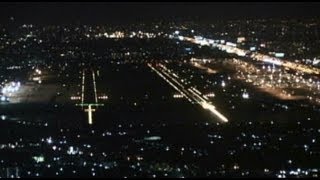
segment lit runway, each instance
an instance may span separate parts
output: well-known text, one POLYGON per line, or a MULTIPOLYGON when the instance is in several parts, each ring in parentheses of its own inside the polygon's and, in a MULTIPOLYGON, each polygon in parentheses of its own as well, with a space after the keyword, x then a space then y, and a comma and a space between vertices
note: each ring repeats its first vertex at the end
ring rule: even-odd
POLYGON ((87 107, 89 108, 83 110, 88 113, 88 124, 92 124, 93 122, 93 117, 92 113, 95 112, 96 109, 92 108, 98 106, 103 106, 103 104, 98 104, 97 88, 96 83, 96 78, 95 71, 91 69, 84 69, 82 72, 82 81, 81 92, 81 102, 80 104, 76 104, 76 106, 87 107), (87 73, 88 77, 89 78, 85 78, 87 73), (91 76, 92 78, 89 77, 91 76), (86 97, 85 95, 86 93, 86 97))
POLYGON ((84 101, 84 93, 85 79, 85 70, 83 70, 82 73, 82 83, 81 88, 82 86, 81 97, 81 102, 83 105, 84 101))
POLYGON ((218 111, 216 110, 214 105, 211 104, 205 96, 203 96, 201 92, 194 88, 188 88, 186 89, 183 84, 180 83, 177 75, 163 65, 161 64, 156 65, 158 66, 154 66, 149 63, 148 62, 148 66, 154 71, 163 79, 176 90, 185 97, 188 101, 192 103, 196 103, 200 105, 205 109, 208 110, 218 117, 220 121, 224 122, 228 122, 228 119, 218 111))
POLYGON ((95 99, 95 103, 98 103, 97 91, 96 84, 95 73, 93 70, 92 73, 93 83, 94 89, 94 93, 95 97, 94 95, 95 99))

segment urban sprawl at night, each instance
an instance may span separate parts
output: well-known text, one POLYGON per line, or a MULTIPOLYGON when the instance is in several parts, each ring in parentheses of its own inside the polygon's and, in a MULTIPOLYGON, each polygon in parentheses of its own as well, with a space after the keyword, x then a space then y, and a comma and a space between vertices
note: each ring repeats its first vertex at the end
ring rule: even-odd
POLYGON ((271 17, 216 19, 202 21, 198 17, 185 19, 163 18, 122 23, 72 23, 50 24, 23 22, 9 13, 5 21, 0 22, 0 135, 0 178, 48 177, 116 177, 120 178, 141 177, 155 178, 168 177, 256 177, 289 178, 319 177, 320 173, 320 21, 320 17, 305 18, 271 17))

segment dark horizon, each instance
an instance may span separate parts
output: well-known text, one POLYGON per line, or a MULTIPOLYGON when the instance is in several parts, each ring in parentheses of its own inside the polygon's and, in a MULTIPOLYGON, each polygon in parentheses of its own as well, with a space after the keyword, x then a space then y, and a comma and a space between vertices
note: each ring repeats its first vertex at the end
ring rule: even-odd
POLYGON ((315 18, 320 16, 320 3, 314 2, 310 3, 280 3, 262 2, 246 3, 242 2, 216 3, 204 2, 200 3, 188 2, 172 3, 168 2, 158 3, 160 2, 149 3, 125 2, 113 3, 95 2, 91 3, 87 2, 62 2, 58 3, 49 2, 43 3, 39 2, 35 3, 1 3, 0 8, 0 16, 1 22, 7 22, 11 16, 15 18, 15 22, 20 23, 51 24, 73 24, 77 23, 88 24, 119 23, 129 23, 139 21, 148 21, 156 19, 188 19, 196 17, 202 20, 210 21, 243 18, 272 18, 293 17, 298 18, 311 17, 315 18))

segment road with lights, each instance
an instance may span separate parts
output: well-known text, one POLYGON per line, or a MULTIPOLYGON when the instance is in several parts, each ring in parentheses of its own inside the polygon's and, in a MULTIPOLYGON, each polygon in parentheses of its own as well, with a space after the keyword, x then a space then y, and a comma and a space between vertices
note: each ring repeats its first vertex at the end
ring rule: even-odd
POLYGON ((181 36, 179 36, 179 40, 183 40, 188 41, 192 43, 201 45, 202 46, 210 46, 215 47, 223 51, 226 51, 227 53, 236 54, 241 57, 245 56, 257 61, 261 61, 266 62, 287 68, 295 71, 304 73, 309 74, 314 74, 319 75, 320 73, 320 69, 313 67, 312 67, 298 63, 292 62, 287 60, 281 59, 267 55, 260 53, 256 52, 252 53, 250 51, 238 48, 236 45, 219 43, 214 40, 196 36, 193 38, 181 36))

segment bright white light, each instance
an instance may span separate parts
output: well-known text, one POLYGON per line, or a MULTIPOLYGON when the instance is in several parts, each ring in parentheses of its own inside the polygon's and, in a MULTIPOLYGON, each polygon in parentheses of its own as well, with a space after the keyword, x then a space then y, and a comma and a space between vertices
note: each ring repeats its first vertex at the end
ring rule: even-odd
POLYGON ((227 42, 226 41, 226 45, 229 46, 236 47, 236 44, 235 43, 227 42))
POLYGON ((205 96, 207 97, 215 97, 215 94, 214 93, 210 93, 205 96))
POLYGON ((226 86, 224 85, 226 85, 224 81, 222 81, 221 86, 224 87, 226 86))
POLYGON ((178 40, 182 40, 180 41, 184 40, 184 37, 182 36, 177 37, 180 39, 178 40))
POLYGON ((181 94, 174 94, 173 97, 176 98, 182 98, 185 97, 181 94))
POLYGON ((145 137, 144 140, 151 140, 149 141, 161 140, 161 137, 157 136, 153 136, 149 137, 145 137))
POLYGON ((267 57, 262 59, 264 60, 262 61, 267 62, 278 65, 282 65, 282 62, 273 58, 269 58, 267 57))
POLYGON ((42 156, 34 156, 33 158, 37 163, 42 162, 44 162, 44 157, 42 156))
POLYGON ((48 144, 51 144, 53 142, 51 137, 48 137, 50 138, 46 138, 48 139, 46 140, 48 144))
POLYGON ((245 99, 249 99, 249 94, 245 92, 245 93, 242 94, 242 97, 245 99))
POLYGON ((6 97, 5 96, 1 96, 1 99, 0 99, 2 102, 6 101, 6 97))
POLYGON ((6 120, 6 116, 5 115, 1 115, 1 120, 6 120))
POLYGON ((77 154, 77 152, 79 151, 75 150, 73 146, 70 146, 67 152, 68 154, 73 155, 77 154))
POLYGON ((216 107, 206 102, 202 102, 201 104, 203 108, 208 110, 212 112, 219 117, 222 121, 227 122, 228 122, 228 119, 225 117, 214 108, 216 107))

